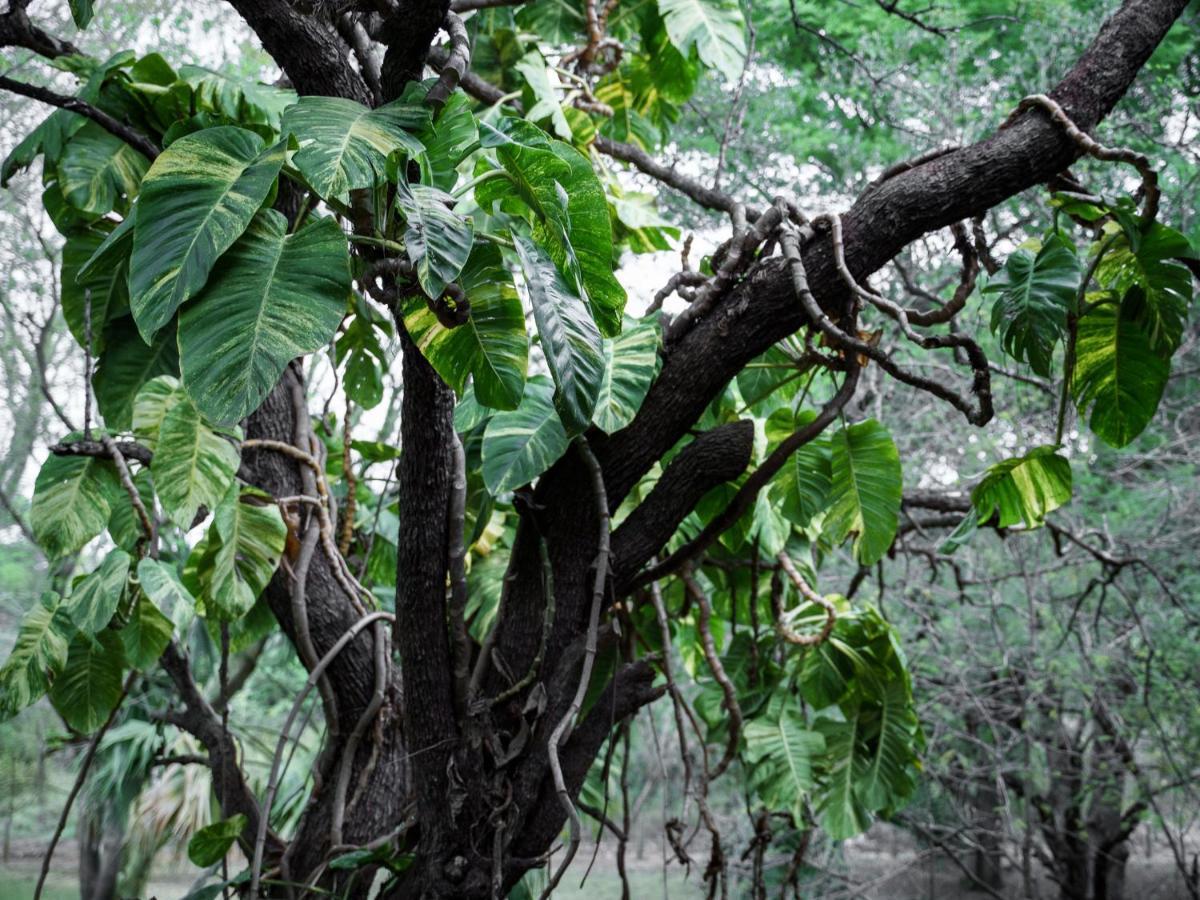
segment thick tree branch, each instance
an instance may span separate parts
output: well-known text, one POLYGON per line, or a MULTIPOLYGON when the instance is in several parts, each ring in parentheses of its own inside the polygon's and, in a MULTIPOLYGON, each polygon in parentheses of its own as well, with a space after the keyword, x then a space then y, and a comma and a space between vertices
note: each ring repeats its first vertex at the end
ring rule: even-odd
POLYGON ((54 59, 64 55, 80 53, 78 48, 70 42, 53 36, 31 23, 24 9, 24 4, 12 3, 8 11, 0 16, 0 46, 22 47, 49 59, 54 59))

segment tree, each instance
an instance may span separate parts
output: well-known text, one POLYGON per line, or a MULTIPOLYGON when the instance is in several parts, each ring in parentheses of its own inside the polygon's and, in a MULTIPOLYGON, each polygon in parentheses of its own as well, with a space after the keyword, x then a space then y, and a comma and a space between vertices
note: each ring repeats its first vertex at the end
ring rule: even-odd
MULTIPOLYGON (((657 4, 356 3, 331 6, 230 0, 286 76, 271 86, 133 53, 94 60, 33 24, 19 1, 1 18, 3 42, 52 60, 83 83, 75 96, 3 77, 0 87, 58 108, 9 155, 4 178, 42 158, 45 205, 65 239, 60 307, 94 374, 82 428, 59 443, 37 478, 29 527, 51 558, 75 554, 106 530, 113 547, 95 569, 34 605, 1 676, 10 715, 47 692, 66 724, 98 747, 131 693, 163 705, 153 716, 202 743, 224 820, 196 835, 192 859, 211 865, 238 841, 252 865, 239 884, 252 895, 314 884, 359 897, 385 868, 390 896, 498 896, 515 887, 568 827, 566 862, 555 861, 550 891, 580 842, 578 790, 617 725, 666 693, 676 712, 685 776, 710 839, 709 889, 726 884, 729 850, 706 807, 706 785, 741 760, 758 803, 785 820, 797 873, 813 828, 842 839, 897 811, 912 792, 922 739, 903 651, 878 610, 815 588, 820 560, 852 537, 852 558, 870 568, 893 547, 902 507, 902 457, 881 421, 844 421, 861 382, 887 375, 983 426, 994 414, 985 338, 953 327, 985 266, 997 348, 1042 379, 1061 375, 1054 442, 992 466, 957 513, 956 544, 980 528, 1036 527, 1071 497, 1072 465, 1060 451, 1071 400, 1102 440, 1124 447, 1152 420, 1183 332, 1196 258, 1185 235, 1159 222, 1158 177, 1145 157, 1089 138, 1169 32, 1186 0, 1127 0, 1049 95, 1031 95, 996 133, 965 147, 940 147, 882 171, 845 213, 808 218, 787 198, 753 208, 654 159, 671 123, 706 74, 745 83, 746 21, 739 7, 716 0, 662 0, 657 4), (612 271, 617 251, 670 247, 671 229, 610 170, 619 161, 733 220, 733 235, 695 270, 685 265, 635 321, 612 271), (231 660, 278 628, 307 672, 263 783, 255 784, 227 718, 231 660), (962 267, 955 295, 908 310, 867 286, 867 278, 921 236, 949 227, 962 267), (1044 182, 1054 191, 1055 219, 1042 240, 995 267, 982 216, 1012 196, 1044 182), (304 808, 293 823, 275 803, 289 730, 315 688, 327 731, 304 808), (399 442, 354 440, 353 430, 383 399, 391 335, 400 343, 399 442), (1081 156, 1132 165, 1142 181, 1135 196, 1095 194, 1066 171, 1081 156), (311 415, 313 364, 330 347, 342 402, 311 415), (692 709, 674 677, 673 646, 711 673, 692 709), (915 371, 939 349, 970 373, 969 392, 915 371), (205 643, 216 646, 218 696, 204 695, 194 661, 205 643), (672 317, 658 309, 676 291, 687 304, 672 317)), ((882 2, 879 11, 936 34, 939 27, 882 2)), ((70 4, 83 28, 93 4, 70 4)))

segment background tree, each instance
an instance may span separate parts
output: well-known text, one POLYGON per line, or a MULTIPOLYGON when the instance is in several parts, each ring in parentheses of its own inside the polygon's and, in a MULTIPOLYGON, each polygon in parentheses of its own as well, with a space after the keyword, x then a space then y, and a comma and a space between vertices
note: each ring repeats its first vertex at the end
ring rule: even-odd
MULTIPOLYGON (((735 845, 707 803, 708 784, 741 764, 755 805, 754 890, 771 840, 790 854, 773 877, 795 883, 815 828, 838 840, 896 813, 913 792, 923 738, 899 636, 877 608, 814 587, 836 577, 836 549, 852 536, 853 593, 906 532, 905 511, 927 503, 958 527, 933 562, 981 528, 1037 527, 1072 495, 1071 399, 1100 439, 1124 447, 1150 423, 1184 339, 1194 257, 1185 234, 1160 223, 1188 169, 1155 171, 1133 150, 1108 151, 1087 138, 1159 46, 1163 70, 1187 69, 1181 2, 1130 0, 1115 13, 1051 93, 950 148, 926 128, 931 151, 853 183, 900 144, 872 139, 849 154, 814 130, 796 148, 851 204, 845 214, 805 217, 794 198, 743 204, 719 189, 726 159, 756 172, 742 140, 762 112, 748 56, 756 41, 795 41, 797 57, 776 51, 784 73, 849 75, 846 97, 806 95, 799 119, 914 129, 930 78, 885 102, 873 63, 884 52, 930 60, 950 32, 980 28, 1001 36, 1002 50, 964 47, 968 62, 1018 56, 1024 45, 980 3, 941 23, 883 4, 824 31, 803 3, 759 31, 731 4, 663 1, 656 5, 352 4, 335 8, 232 2, 287 78, 272 86, 133 53, 91 58, 32 23, 19 1, 3 16, 5 42, 48 58, 81 82, 75 98, 5 76, 0 86, 59 108, 9 155, 4 177, 42 157, 45 207, 65 239, 59 304, 90 375, 75 426, 40 472, 27 527, 52 559, 74 555, 105 530, 113 548, 90 574, 58 584, 28 612, 3 675, 5 708, 14 713, 46 691, 69 727, 92 738, 83 771, 119 718, 187 732, 202 747, 224 820, 195 836, 192 860, 215 864, 237 840, 252 863, 237 883, 252 894, 316 885, 357 896, 382 874, 392 896, 496 896, 515 886, 568 828, 566 863, 580 843, 579 787, 618 724, 664 693, 671 695, 688 803, 666 828, 679 859, 688 860, 692 817, 707 833, 709 891, 726 890, 735 845), (969 497, 903 496, 902 455, 887 430, 899 381, 941 422, 950 406, 979 427, 993 418, 990 356, 1007 353, 1050 416, 1037 439, 989 468, 969 497), (613 170, 615 159, 733 219, 733 237, 669 281, 641 320, 627 319, 614 254, 667 248, 674 232, 613 170), (239 676, 278 628, 308 675, 262 777, 227 713, 239 676), (717 73, 736 85, 710 187, 654 160, 683 105, 717 73), (962 272, 937 292, 920 289, 900 263, 900 282, 918 301, 868 289, 865 278, 915 241, 948 227, 962 272), (313 689, 326 732, 299 809, 279 784, 291 729, 313 689), (1082 155, 1131 164, 1141 179, 1094 184, 1064 170, 1082 155), (330 350, 336 392, 318 400, 302 358, 330 350), (1011 197, 1047 181, 1054 210, 996 211, 1011 197), (990 234, 1046 233, 995 268, 990 234), (994 339, 968 317, 981 265, 994 339), (387 342, 399 340, 402 390, 386 392, 387 342), (355 421, 383 421, 378 440, 354 440, 355 421), (685 671, 702 681, 695 697, 674 678, 685 671)), ((1084 709, 1110 740, 1095 767, 1138 779, 1106 697, 1089 693, 1084 709)), ((1012 670, 1022 706, 1062 720, 1060 689, 1012 670)), ((978 97, 1002 109, 1052 82, 1042 74, 984 83, 978 97)), ((1065 887, 1079 882, 1053 843, 1079 830, 1042 828, 1065 887)), ((1130 568, 1077 533, 1065 531, 1109 572, 1130 568)), ((1026 835, 1044 799, 1025 783, 1026 835)), ((1186 147, 1189 125, 1172 122, 1159 138, 1186 147)), ((1078 731, 1053 774, 1069 778, 1078 731)), ((87 26, 92 4, 76 3, 75 24, 87 26)))

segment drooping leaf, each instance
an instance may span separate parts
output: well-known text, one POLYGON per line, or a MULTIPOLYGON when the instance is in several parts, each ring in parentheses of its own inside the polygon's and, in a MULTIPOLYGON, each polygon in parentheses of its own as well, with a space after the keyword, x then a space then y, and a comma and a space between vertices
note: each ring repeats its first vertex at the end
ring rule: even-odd
POLYGON ((350 289, 349 259, 345 236, 332 218, 317 219, 289 236, 285 216, 274 210, 264 210, 256 216, 244 235, 219 262, 203 292, 180 313, 179 344, 184 385, 203 414, 217 425, 235 422, 252 412, 272 389, 289 360, 327 346, 344 314, 350 289))
POLYGON ((68 647, 74 628, 58 594, 48 592, 25 614, 8 658, 0 672, 0 720, 11 717, 43 696, 49 688, 52 680, 67 663, 68 647))
POLYGON ((454 212, 452 198, 440 189, 418 184, 409 185, 402 181, 397 185, 396 202, 405 218, 404 242, 409 256, 416 267, 418 280, 423 291, 431 298, 436 299, 440 297, 448 284, 457 279, 471 252, 474 230, 471 222, 454 212))
POLYGON ((53 558, 76 552, 105 529, 111 511, 110 500, 120 488, 112 462, 89 457, 50 455, 36 477, 30 517, 31 528, 40 546, 53 558))
POLYGON ((65 200, 74 208, 91 216, 102 216, 112 211, 122 196, 131 198, 137 194, 139 186, 150 164, 142 154, 95 122, 89 121, 68 142, 57 166, 58 180, 65 200))
POLYGON ((287 531, 277 506, 260 492, 248 488, 241 491, 235 483, 215 511, 209 537, 215 538, 209 574, 203 598, 206 615, 220 619, 238 619, 251 609, 277 567, 285 542, 287 531))
POLYGON ((497 413, 488 422, 484 432, 482 454, 483 476, 489 493, 497 495, 524 485, 545 471, 566 453, 568 438, 554 405, 552 387, 543 376, 529 379, 519 406, 514 411, 497 413))
POLYGON ((120 631, 126 659, 130 666, 141 671, 147 670, 155 666, 173 636, 174 628, 172 621, 165 616, 148 596, 142 595, 134 604, 128 621, 120 631))
POLYGON ((69 0, 69 6, 73 20, 77 28, 81 30, 86 29, 92 19, 94 12, 94 8, 92 0, 69 0))
POLYGON ((449 191, 455 186, 458 176, 456 169, 467 153, 479 141, 479 133, 469 97, 463 92, 455 92, 446 103, 431 126, 420 130, 417 134, 426 151, 420 157, 421 164, 428 169, 430 183, 442 190, 449 191))
POLYGON ((556 386, 555 403, 567 428, 578 433, 586 428, 594 411, 604 376, 604 356, 601 335, 578 294, 567 284, 555 264, 536 243, 521 235, 516 235, 515 240, 529 290, 535 319, 548 366, 556 386))
POLYGON ((146 557, 139 561, 137 568, 138 580, 143 591, 158 609, 166 611, 175 626, 182 629, 190 622, 195 612, 195 598, 179 579, 173 567, 165 563, 146 557))
POLYGON ((1024 248, 1014 251, 1005 262, 1005 266, 984 289, 984 293, 997 294, 991 313, 991 330, 999 336, 1005 352, 1017 360, 1026 361, 1038 375, 1049 376, 1053 348, 1066 331, 1067 316, 1079 287, 1080 275, 1078 260, 1069 245, 1059 235, 1051 235, 1036 255, 1024 248))
POLYGON ((899 455, 887 429, 875 420, 868 420, 840 430, 832 436, 832 485, 829 510, 824 529, 837 544, 851 534, 855 535, 854 554, 860 565, 873 565, 886 553, 896 535, 902 490, 902 475, 899 455))
POLYGON ((219 257, 236 242, 270 192, 284 160, 285 142, 266 148, 263 139, 254 132, 231 126, 211 128, 182 137, 162 152, 145 176, 138 204, 138 222, 135 226, 130 271, 130 305, 142 336, 149 338, 167 323, 181 304, 202 289, 219 257))
POLYGON ((623 428, 633 420, 657 373, 659 365, 658 350, 659 337, 657 325, 653 322, 643 322, 631 327, 626 327, 618 337, 604 339, 605 368, 592 420, 597 427, 610 434, 623 428))
POLYGON ((131 427, 134 402, 138 393, 147 382, 161 375, 177 376, 179 372, 179 354, 174 322, 160 330, 149 346, 143 341, 132 318, 124 316, 111 323, 104 334, 105 353, 101 356, 93 379, 93 383, 97 404, 106 424, 113 430, 126 430, 131 427))
POLYGON ((178 74, 193 89, 196 108, 221 115, 227 120, 266 124, 277 130, 284 111, 296 102, 297 96, 293 90, 243 79, 195 65, 181 65, 178 74))
POLYGON ((128 305, 127 272, 126 260, 120 260, 110 267, 95 266, 89 269, 86 276, 81 276, 82 269, 105 242, 110 233, 102 227, 69 233, 62 249, 61 264, 61 304, 64 318, 72 334, 81 347, 84 343, 86 330, 86 305, 90 295, 90 312, 93 355, 103 352, 105 324, 112 314, 119 314, 128 305))
POLYGON ((504 265, 498 248, 493 244, 481 243, 476 245, 460 276, 460 284, 470 305, 468 321, 451 329, 441 324, 423 296, 409 297, 404 306, 405 326, 413 340, 448 385, 462 396, 468 374, 473 378, 475 396, 488 407, 515 410, 523 392, 528 361, 528 341, 523 310, 511 277, 504 265))
POLYGON ((1152 349, 1161 356, 1169 357, 1179 346, 1193 293, 1193 279, 1188 269, 1173 259, 1195 257, 1186 236, 1156 221, 1139 239, 1135 250, 1126 235, 1119 236, 1097 267, 1096 276, 1102 285, 1124 296, 1138 288, 1142 301, 1134 317, 1142 324, 1152 349))
POLYGON ((169 375, 162 375, 154 378, 145 383, 136 395, 132 413, 132 430, 139 441, 152 451, 156 448, 162 422, 167 413, 184 395, 178 379, 169 375))
POLYGON ((1072 493, 1072 475, 1069 461, 1049 445, 1033 449, 1023 456, 1005 460, 990 467, 984 477, 972 492, 972 502, 979 523, 987 523, 995 514, 997 527, 1010 527, 1022 522, 1029 528, 1041 527, 1047 514, 1070 500, 1072 493))
MULTIPOLYGON (((107 527, 108 535, 118 547, 130 553, 136 552, 138 545, 146 536, 141 520, 126 491, 122 491, 112 499, 112 510, 107 527)), ((147 512, 153 511, 155 492, 149 469, 141 468, 133 477, 133 484, 147 512)))
POLYGON ((526 116, 530 121, 537 122, 549 119, 555 133, 563 139, 571 140, 572 130, 564 114, 559 98, 559 93, 548 64, 540 52, 532 50, 513 65, 513 70, 523 78, 528 88, 527 99, 533 101, 526 104, 526 116))
POLYGON ((95 635, 107 627, 123 598, 132 560, 129 554, 119 548, 109 553, 99 567, 78 582, 65 602, 64 609, 76 628, 87 635, 95 635))
POLYGON ((285 111, 282 124, 283 133, 292 133, 301 147, 293 156, 292 162, 320 197, 333 200, 341 198, 351 190, 370 188, 385 177, 387 156, 399 150, 413 158, 424 149, 414 133, 430 126, 427 108, 400 100, 372 109, 351 100, 333 97, 305 96, 285 111))
POLYGON ((175 523, 185 529, 189 528, 200 506, 213 508, 224 496, 233 480, 240 462, 239 453, 230 442, 213 431, 202 421, 199 411, 189 397, 181 396, 166 411, 158 431, 156 448, 152 466, 159 497, 164 509, 175 523))
POLYGON ((117 632, 105 629, 93 637, 78 631, 69 644, 66 664, 54 680, 50 690, 50 701, 69 726, 85 734, 89 734, 99 729, 116 705, 122 693, 122 678, 125 662, 123 645, 117 632))
POLYGON ((871 825, 871 815, 855 792, 855 783, 862 775, 865 762, 859 738, 859 718, 855 715, 844 722, 823 718, 817 721, 815 729, 825 737, 827 764, 829 768, 829 776, 818 813, 823 831, 831 840, 844 840, 861 833, 871 825))
MULTIPOLYGON (((793 454, 772 483, 771 496, 782 506, 783 512, 790 522, 802 528, 828 507, 832 488, 832 451, 829 439, 818 438, 803 445, 793 454)), ((768 420, 768 438, 771 439, 771 426, 773 421, 784 426, 777 439, 782 441, 793 432, 808 425, 817 416, 813 410, 804 410, 793 416, 789 408, 777 410, 768 420)))
POLYGON ((777 702, 773 699, 766 713, 747 722, 744 731, 751 784, 761 801, 771 810, 801 812, 803 802, 815 788, 814 763, 825 751, 825 739, 820 733, 809 730, 799 709, 792 703, 777 702))
POLYGON ((189 859, 194 865, 204 868, 215 865, 224 858, 247 826, 248 821, 246 815, 238 814, 230 818, 209 825, 196 832, 189 841, 187 849, 189 859))
POLYGON ((1102 302, 1090 309, 1079 321, 1076 343, 1076 358, 1072 388, 1081 416, 1090 408, 1089 427, 1105 442, 1115 447, 1126 446, 1145 429, 1157 409, 1169 376, 1170 362, 1155 350, 1143 316, 1144 300, 1140 287, 1130 290, 1121 302, 1102 302))
POLYGON ((872 811, 886 810, 897 805, 910 794, 914 786, 910 771, 915 759, 916 734, 919 728, 908 685, 904 679, 896 678, 887 682, 883 691, 872 699, 878 702, 866 704, 858 710, 869 749, 856 789, 865 806, 872 811))
POLYGON ((719 71, 732 81, 740 75, 746 53, 745 23, 737 3, 732 0, 658 0, 658 8, 662 16, 672 43, 686 56, 694 47, 702 63, 719 71))

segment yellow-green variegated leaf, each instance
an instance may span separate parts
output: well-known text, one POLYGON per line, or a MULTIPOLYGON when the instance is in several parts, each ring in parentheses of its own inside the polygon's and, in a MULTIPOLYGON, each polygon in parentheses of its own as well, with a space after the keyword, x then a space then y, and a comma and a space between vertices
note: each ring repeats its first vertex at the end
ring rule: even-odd
POLYGON ((209 537, 215 540, 208 563, 212 568, 201 576, 204 581, 204 602, 206 615, 219 619, 235 620, 249 612, 277 567, 283 550, 287 531, 278 508, 264 493, 247 488, 241 491, 235 483, 215 511, 209 537))
POLYGON ((344 314, 351 285, 347 241, 334 219, 317 219, 289 236, 285 217, 274 209, 260 212, 242 237, 220 261, 203 292, 180 315, 179 340, 184 385, 205 417, 217 424, 236 422, 253 411, 272 389, 289 360, 327 346, 344 314))
POLYGON ((1072 474, 1069 461, 1057 453, 1052 445, 1033 449, 1023 456, 1002 461, 990 467, 984 477, 972 492, 972 502, 979 522, 987 523, 996 514, 998 527, 1010 527, 1023 522, 1030 529, 1043 524, 1047 514, 1070 500, 1072 493, 1072 474))
POLYGON ((397 101, 372 109, 351 100, 333 97, 305 96, 285 111, 282 124, 283 133, 291 133, 301 146, 291 160, 312 189, 322 198, 335 200, 345 196, 350 190, 370 188, 386 176, 386 158, 396 150, 413 157, 424 149, 414 133, 429 126, 430 116, 426 108, 402 101, 397 101))
POLYGON ((134 605, 128 621, 120 631, 126 659, 130 666, 139 670, 146 670, 155 665, 173 636, 175 626, 157 607, 147 595, 142 595, 134 605))
POLYGON ((516 409, 523 393, 528 361, 528 343, 522 306, 511 277, 496 246, 490 243, 476 245, 459 278, 470 306, 469 316, 466 322, 454 328, 447 328, 440 323, 423 295, 413 296, 406 301, 404 309, 405 326, 414 341, 437 372, 458 394, 463 395, 468 374, 473 378, 475 396, 484 405, 500 409, 516 409))
POLYGON ((112 461, 89 457, 51 455, 43 465, 36 479, 29 523, 39 545, 53 558, 76 552, 105 529, 111 510, 110 502, 120 488, 112 461))
POLYGON ((110 323, 104 334, 105 353, 100 357, 93 380, 93 386, 98 406, 107 426, 113 430, 127 430, 131 427, 133 407, 137 394, 145 383, 161 375, 176 376, 179 372, 179 355, 174 322, 160 331, 148 346, 142 339, 131 317, 124 316, 110 323))
POLYGON ((178 307, 202 288, 218 258, 237 240, 271 191, 285 157, 285 142, 265 149, 263 139, 253 132, 232 126, 223 126, 192 133, 172 143, 156 160, 144 178, 134 233, 130 273, 131 309, 143 336, 151 336, 168 323, 178 307))
POLYGON ((162 419, 152 465, 158 496, 164 509, 175 524, 185 529, 189 528, 201 505, 212 509, 222 499, 233 481, 240 462, 239 453, 228 440, 217 434, 204 423, 198 409, 189 397, 181 396, 165 413, 162 419))
POLYGON ((851 535, 855 536, 854 556, 861 565, 873 565, 886 553, 896 535, 902 492, 902 473, 898 452, 887 429, 876 420, 868 420, 840 430, 832 438, 832 473, 829 511, 825 523, 825 531, 836 544, 851 535))
POLYGON ((547 364, 557 388, 554 399, 564 424, 573 432, 581 432, 590 423, 604 375, 604 357, 601 335, 584 302, 563 278, 556 265, 538 244, 518 233, 515 238, 547 364))
POLYGON ((196 599, 181 581, 174 567, 168 564, 146 557, 139 561, 137 568, 137 577, 143 591, 159 610, 165 610, 176 627, 182 630, 191 622, 195 614, 196 599))
POLYGON ((520 404, 516 410, 498 413, 489 420, 484 433, 481 455, 483 476, 488 491, 494 496, 520 487, 547 470, 565 453, 569 445, 568 438, 554 405, 553 389, 543 375, 529 380, 520 404))
POLYGON ((131 146, 96 123, 89 121, 71 138, 58 162, 57 170, 59 184, 67 203, 78 210, 92 216, 102 216, 112 211, 122 196, 131 198, 137 194, 139 185, 149 165, 148 160, 131 146))
POLYGON ((405 219, 404 241, 407 252, 416 269, 417 278, 422 289, 429 297, 436 299, 440 297, 448 284, 455 281, 464 266, 471 251, 474 230, 471 222, 453 211, 453 199, 441 189, 419 184, 409 185, 402 181, 397 185, 396 202, 405 219))
POLYGON ((658 0, 658 6, 672 44, 686 57, 694 47, 703 64, 718 70, 730 81, 739 77, 746 55, 745 22, 738 4, 732 0, 658 0))
POLYGON ((67 614, 77 629, 89 635, 94 635, 106 628, 116 611, 124 595, 132 559, 124 550, 117 549, 110 552, 102 563, 92 572, 77 582, 65 604, 67 614))
POLYGON ((54 680, 50 693, 51 703, 70 727, 86 735, 101 727, 121 697, 123 671, 125 663, 124 649, 119 633, 106 629, 93 637, 78 631, 70 642, 66 664, 54 680))
POLYGON ((610 434, 625 427, 632 421, 643 401, 658 370, 658 351, 659 337, 657 325, 653 322, 643 322, 631 327, 626 327, 618 337, 604 339, 605 370, 592 420, 597 427, 610 434))
POLYGON ((132 413, 132 430, 139 441, 152 451, 156 448, 162 422, 167 413, 183 395, 183 390, 177 378, 166 374, 152 379, 142 386, 135 398, 132 413))
POLYGON ((8 658, 0 671, 0 720, 11 717, 43 696, 49 688, 52 680, 66 664, 69 644, 74 628, 65 610, 62 598, 54 593, 46 593, 24 616, 14 644, 8 658))

